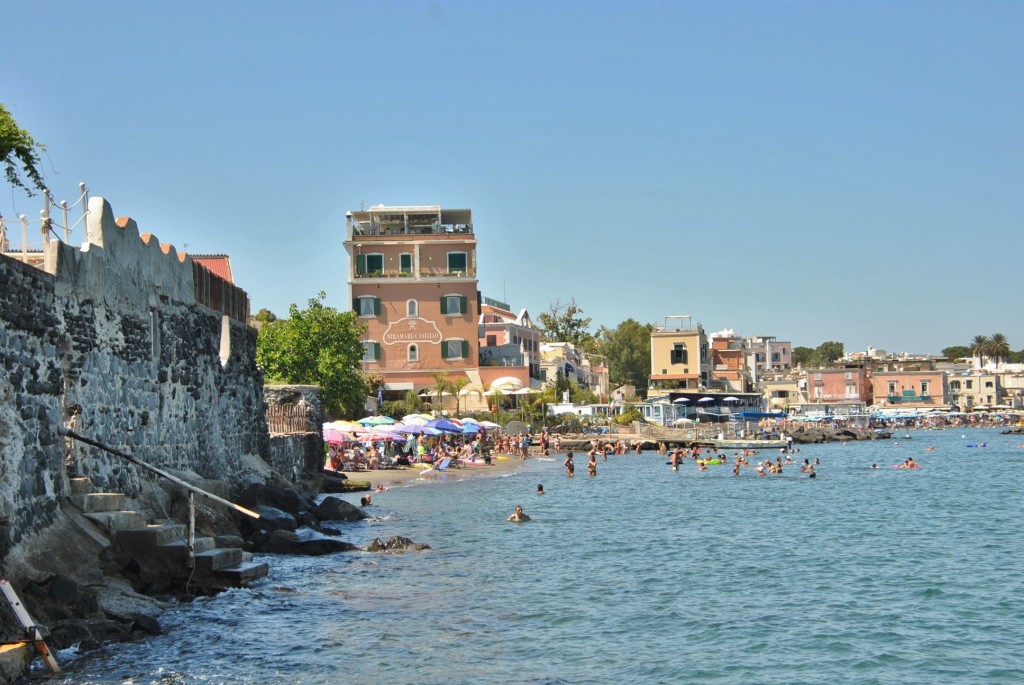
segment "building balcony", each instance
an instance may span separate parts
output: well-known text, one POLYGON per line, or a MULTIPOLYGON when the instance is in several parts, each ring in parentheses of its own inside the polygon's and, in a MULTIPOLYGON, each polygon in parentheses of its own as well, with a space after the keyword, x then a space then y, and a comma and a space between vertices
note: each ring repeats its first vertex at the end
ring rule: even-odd
POLYGON ((404 279, 429 279, 433 278, 442 279, 476 279, 476 270, 472 268, 455 271, 449 271, 445 269, 431 268, 422 268, 417 271, 413 270, 409 271, 393 270, 359 272, 353 273, 353 279, 393 279, 397 280, 404 279))
POLYGON ((473 234, 473 223, 457 224, 443 224, 439 223, 423 225, 410 224, 406 225, 399 223, 392 224, 376 223, 352 223, 352 237, 369 236, 434 235, 473 234))
POLYGON ((928 395, 891 395, 886 397, 887 402, 891 404, 895 404, 913 402, 929 402, 932 400, 932 396, 928 395))

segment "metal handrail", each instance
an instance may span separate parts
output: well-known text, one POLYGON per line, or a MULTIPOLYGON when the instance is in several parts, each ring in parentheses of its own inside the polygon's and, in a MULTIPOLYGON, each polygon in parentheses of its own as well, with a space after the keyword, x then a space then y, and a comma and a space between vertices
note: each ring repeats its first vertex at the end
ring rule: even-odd
POLYGON ((194 496, 198 494, 218 503, 225 505, 253 518, 260 519, 260 514, 195 486, 163 470, 151 465, 132 455, 81 435, 66 427, 58 427, 58 434, 87 444, 114 455, 121 457, 138 466, 183 487, 189 491, 189 534, 187 544, 187 567, 193 568, 195 561, 195 503, 194 496))

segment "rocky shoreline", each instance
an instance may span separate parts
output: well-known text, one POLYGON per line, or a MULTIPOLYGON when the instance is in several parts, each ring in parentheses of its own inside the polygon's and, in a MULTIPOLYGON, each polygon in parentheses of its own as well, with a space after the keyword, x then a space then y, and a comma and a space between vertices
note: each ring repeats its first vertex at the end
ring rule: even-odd
MULTIPOLYGON (((184 582, 186 571, 176 559, 154 559, 144 563, 94 536, 83 535, 81 516, 68 511, 69 525, 55 532, 47 543, 63 551, 57 571, 22 581, 16 589, 25 608, 39 626, 45 626, 44 637, 52 652, 76 646, 80 652, 94 650, 106 643, 132 641, 161 633, 160 615, 176 603, 192 601, 196 596, 216 593, 224 587, 184 582)), ((280 555, 322 555, 342 551, 393 553, 430 549, 425 545, 398 535, 360 548, 344 539, 343 524, 367 518, 367 512, 335 495, 328 495, 319 502, 291 485, 280 481, 248 486, 237 498, 238 503, 261 514, 257 521, 222 508, 197 504, 196 534, 215 537, 219 544, 241 547, 249 553, 280 555)), ((30 642, 0 651, 0 682, 10 683, 18 680, 38 654, 30 642)), ((343 474, 330 474, 315 490, 354 491, 369 489, 369 482, 347 481, 343 474)), ((24 633, 8 611, 1 626, 6 637, 24 633)))

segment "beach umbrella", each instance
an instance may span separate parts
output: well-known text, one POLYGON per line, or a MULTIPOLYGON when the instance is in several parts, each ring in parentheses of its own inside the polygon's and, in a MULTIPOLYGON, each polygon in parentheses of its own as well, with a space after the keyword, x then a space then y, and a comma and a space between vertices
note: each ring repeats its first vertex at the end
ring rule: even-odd
POLYGON ((467 417, 465 418, 459 419, 464 425, 468 423, 479 425, 481 423, 475 419, 471 417, 467 417))
POLYGON ((500 428, 500 425, 493 422, 487 421, 486 420, 479 422, 479 425, 484 428, 491 429, 500 428))
POLYGON ((353 440, 352 436, 326 424, 323 429, 323 437, 326 442, 331 443, 339 443, 350 442, 353 440))
POLYGON ((723 398, 723 401, 728 402, 736 402, 740 401, 740 398, 730 396, 728 397, 723 398))
POLYGON ((687 403, 691 401, 688 398, 682 397, 674 400, 672 401, 675 403, 687 403))
POLYGON ((421 435, 434 436, 439 435, 443 432, 425 425, 415 424, 410 424, 402 423, 389 426, 393 431, 397 433, 409 435, 421 435))
POLYGON ((425 424, 428 426, 444 432, 455 433, 459 433, 462 431, 461 426, 457 425, 453 422, 447 419, 435 419, 425 424))
POLYGON ((424 425, 434 418, 419 414, 411 414, 406 416, 401 420, 404 425, 424 425))
POLYGON ((713 402, 715 398, 709 397, 704 397, 696 401, 699 403, 713 402))
POLYGON ((462 429, 462 433, 467 435, 471 435, 479 433, 482 428, 477 424, 469 423, 471 424, 465 424, 462 429))
POLYGON ((367 426, 374 426, 391 424, 395 423, 395 419, 387 416, 373 416, 367 417, 358 420, 357 423, 367 426))

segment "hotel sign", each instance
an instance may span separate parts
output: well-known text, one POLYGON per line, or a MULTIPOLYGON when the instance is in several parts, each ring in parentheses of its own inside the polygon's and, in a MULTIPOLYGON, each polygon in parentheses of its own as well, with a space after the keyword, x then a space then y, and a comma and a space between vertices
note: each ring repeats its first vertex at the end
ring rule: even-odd
POLYGON ((430 343, 439 344, 442 340, 442 335, 434 322, 420 318, 403 318, 389 325, 383 336, 383 343, 387 345, 406 343, 430 343))

